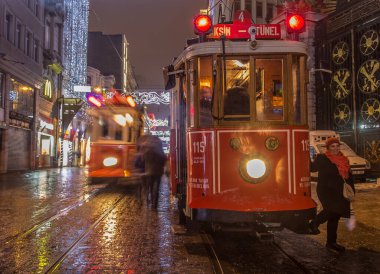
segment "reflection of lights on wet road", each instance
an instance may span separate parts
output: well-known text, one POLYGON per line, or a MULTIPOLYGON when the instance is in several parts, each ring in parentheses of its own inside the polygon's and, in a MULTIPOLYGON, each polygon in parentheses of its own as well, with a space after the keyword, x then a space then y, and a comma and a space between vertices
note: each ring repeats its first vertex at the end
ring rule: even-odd
POLYGON ((111 244, 115 238, 117 230, 118 223, 118 219, 117 212, 113 211, 112 211, 105 222, 104 221, 103 232, 103 236, 104 244, 107 245, 111 244))
MULTIPOLYGON (((166 218, 162 215, 161 217, 158 210, 157 222, 159 222, 159 230, 157 235, 158 237, 158 251, 159 255, 158 256, 162 269, 168 269, 174 264, 172 255, 167 254, 169 249, 171 253, 173 249, 167 247, 173 246, 173 240, 171 236, 171 227, 172 223, 170 218, 166 218)), ((169 193, 167 178, 165 175, 162 179, 160 186, 161 190, 161 193, 169 193)), ((165 208, 170 207, 169 203, 171 202, 167 199, 159 199, 159 208, 165 208)))
POLYGON ((47 247, 47 244, 49 240, 48 233, 45 231, 49 228, 47 227, 42 227, 36 231, 36 243, 37 247, 38 265, 38 269, 37 273, 43 273, 43 270, 49 263, 47 247))

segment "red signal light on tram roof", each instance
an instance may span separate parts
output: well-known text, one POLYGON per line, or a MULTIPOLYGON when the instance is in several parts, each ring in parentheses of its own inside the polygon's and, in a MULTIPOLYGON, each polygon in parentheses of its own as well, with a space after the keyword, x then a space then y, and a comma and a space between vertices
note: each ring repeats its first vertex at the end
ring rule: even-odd
POLYGON ((100 102, 102 101, 98 98, 97 98, 93 95, 89 95, 87 98, 88 102, 93 105, 97 107, 101 107, 103 106, 103 102, 100 102))
POLYGON ((135 107, 136 105, 136 104, 132 96, 131 97, 130 95, 126 97, 126 99, 128 103, 131 107, 135 107))
POLYGON ((300 33, 305 31, 305 19, 303 15, 299 14, 288 14, 286 18, 286 25, 288 33, 300 33))
POLYGON ((211 33, 212 29, 212 22, 211 18, 207 15, 201 15, 198 15, 193 19, 194 29, 195 34, 206 34, 211 33))

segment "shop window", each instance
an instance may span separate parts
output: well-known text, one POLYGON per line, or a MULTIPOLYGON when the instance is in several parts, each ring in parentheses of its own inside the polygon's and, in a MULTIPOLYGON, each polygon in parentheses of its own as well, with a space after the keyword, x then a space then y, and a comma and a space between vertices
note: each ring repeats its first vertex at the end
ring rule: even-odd
POLYGON ((283 109, 284 105, 283 82, 283 72, 282 74, 283 61, 280 59, 256 59, 255 65, 256 87, 256 116, 259 121, 276 120, 284 120, 284 111, 283 109))
POLYGON ((31 87, 25 84, 23 84, 19 82, 14 79, 11 79, 12 85, 11 89, 12 88, 9 92, 10 110, 17 113, 21 114, 27 117, 33 117, 34 109, 34 89, 31 87))
POLYGON ((49 136, 46 136, 42 135, 41 138, 41 154, 44 155, 50 155, 51 147, 51 140, 49 136))

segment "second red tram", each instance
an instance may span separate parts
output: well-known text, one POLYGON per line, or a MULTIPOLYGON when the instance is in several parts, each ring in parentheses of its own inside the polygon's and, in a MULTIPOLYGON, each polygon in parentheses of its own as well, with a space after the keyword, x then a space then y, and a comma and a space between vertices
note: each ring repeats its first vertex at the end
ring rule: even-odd
MULTIPOLYGON (((144 132, 144 118, 142 113, 136 109, 134 101, 130 102, 116 92, 112 99, 104 102, 93 101, 92 104, 99 104, 88 109, 88 114, 92 121, 91 127, 90 158, 88 162, 88 176, 93 184, 103 182, 108 179, 117 180, 123 178, 132 178, 134 170, 134 163, 136 151, 136 144, 138 139, 144 132)), ((97 100, 94 96, 91 100, 97 100)))
POLYGON ((219 227, 225 224, 245 225, 260 222, 277 223, 299 232, 307 230, 309 220, 315 215, 316 205, 311 196, 311 190, 309 168, 309 143, 306 104, 307 62, 307 50, 304 42, 281 40, 236 41, 227 39, 217 39, 189 45, 173 62, 171 75, 175 75, 175 85, 171 90, 171 132, 170 163, 172 192, 178 196, 181 220, 189 220, 211 223, 219 227))

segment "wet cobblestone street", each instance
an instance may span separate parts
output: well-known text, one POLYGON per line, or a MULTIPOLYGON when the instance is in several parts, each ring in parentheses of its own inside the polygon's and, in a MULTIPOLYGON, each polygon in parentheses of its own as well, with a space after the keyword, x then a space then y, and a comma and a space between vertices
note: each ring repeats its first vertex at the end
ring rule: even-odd
MULTIPOLYGON (((116 185, 103 184, 88 185, 84 169, 72 168, 64 168, 22 173, 0 175, 0 244, 0 273, 44 273, 48 272, 61 273, 215 273, 208 253, 199 234, 187 232, 174 234, 172 226, 178 224, 178 220, 175 202, 169 198, 168 182, 165 177, 162 183, 158 208, 154 209, 141 205, 137 195, 138 185, 127 185, 124 181, 116 185)), ((286 230, 275 233, 275 245, 284 250, 306 268, 308 273, 380 273, 380 218, 379 214, 380 188, 374 184, 363 184, 358 187, 357 197, 354 206, 357 219, 357 228, 351 232, 347 231, 342 221, 339 226, 338 242, 347 247, 347 253, 340 255, 325 250, 326 226, 321 225, 321 235, 298 235, 286 230)), ((263 244, 254 239, 234 234, 214 234, 214 246, 223 263, 229 265, 230 273, 306 273, 297 267, 273 245, 263 244)))

